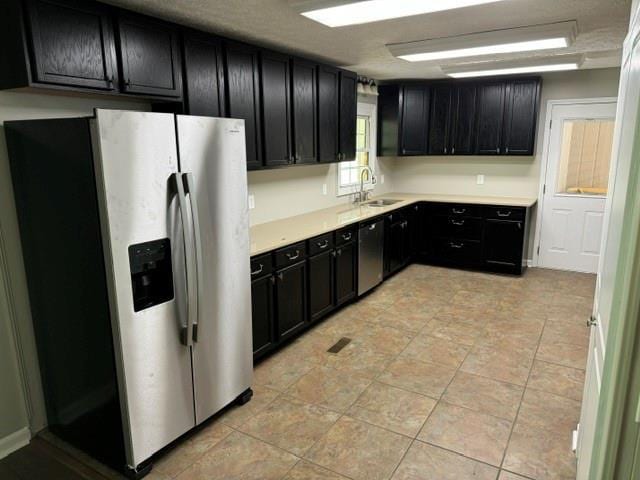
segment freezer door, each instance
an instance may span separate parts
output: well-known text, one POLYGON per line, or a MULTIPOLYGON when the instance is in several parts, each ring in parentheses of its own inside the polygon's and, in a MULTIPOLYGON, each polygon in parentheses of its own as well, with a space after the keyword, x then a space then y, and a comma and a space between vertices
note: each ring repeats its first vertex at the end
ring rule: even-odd
POLYGON ((194 329, 193 358, 196 421, 200 423, 231 402, 252 384, 252 345, 249 230, 244 120, 187 116, 177 116, 178 146, 181 170, 187 179, 190 205, 194 212, 193 228, 198 252, 198 286, 197 325, 194 329))
POLYGON ((119 384, 129 466, 133 468, 195 425, 190 350, 181 340, 186 324, 185 301, 179 311, 176 299, 186 297, 183 229, 174 185, 178 166, 174 116, 167 114, 98 110, 91 125, 104 245, 119 384))

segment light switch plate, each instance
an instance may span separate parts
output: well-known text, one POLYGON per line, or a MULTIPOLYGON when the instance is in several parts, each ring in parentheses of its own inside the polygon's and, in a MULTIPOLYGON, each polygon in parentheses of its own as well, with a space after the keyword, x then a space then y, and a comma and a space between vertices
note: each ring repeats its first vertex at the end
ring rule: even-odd
POLYGON ((485 182, 485 175, 481 174, 480 174, 478 175, 477 176, 477 185, 483 185, 485 182))
POLYGON ((248 200, 249 208, 250 210, 255 208, 255 198, 253 194, 252 194, 248 196, 248 200))

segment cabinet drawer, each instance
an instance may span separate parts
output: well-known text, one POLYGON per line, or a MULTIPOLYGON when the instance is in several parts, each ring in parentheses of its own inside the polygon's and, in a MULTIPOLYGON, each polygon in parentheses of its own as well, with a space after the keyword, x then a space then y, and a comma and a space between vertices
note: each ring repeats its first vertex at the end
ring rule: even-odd
POLYGON ((481 260, 481 244, 479 241, 459 240, 443 238, 435 240, 435 252, 437 257, 445 261, 453 263, 467 265, 471 266, 480 264, 481 260))
POLYGON ((251 258, 251 278, 257 278, 270 273, 273 271, 273 259, 270 253, 251 258))
POLYGON ((481 219, 477 218, 472 218, 460 216, 435 216, 433 220, 434 224, 433 226, 437 236, 447 237, 459 239, 474 240, 481 240, 483 223, 481 219))
POLYGON ((432 207, 432 212, 439 215, 463 216, 470 217, 481 217, 481 207, 476 205, 460 204, 434 204, 432 207))
POLYGON ((321 235, 308 240, 308 249, 309 255, 314 255, 332 249, 334 244, 333 232, 321 235))
POLYGON ((485 207, 484 212, 485 217, 487 218, 505 220, 524 220, 526 213, 526 209, 521 207, 508 207, 496 206, 494 207, 485 207))
POLYGON ((276 251, 275 256, 276 265, 278 268, 296 263, 306 257, 306 249, 305 242, 302 242, 280 249, 276 251))
POLYGON ((336 237, 335 242, 338 247, 352 241, 354 241, 357 237, 357 226, 352 226, 336 231, 336 237))

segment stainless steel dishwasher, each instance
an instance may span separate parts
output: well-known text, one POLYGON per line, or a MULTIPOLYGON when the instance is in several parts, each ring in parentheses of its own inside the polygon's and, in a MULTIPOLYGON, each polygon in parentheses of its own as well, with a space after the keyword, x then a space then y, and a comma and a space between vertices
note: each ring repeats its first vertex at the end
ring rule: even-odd
POLYGON ((358 295, 362 295, 383 281, 383 258, 384 236, 384 219, 375 219, 371 221, 361 223, 359 232, 358 271, 358 295))

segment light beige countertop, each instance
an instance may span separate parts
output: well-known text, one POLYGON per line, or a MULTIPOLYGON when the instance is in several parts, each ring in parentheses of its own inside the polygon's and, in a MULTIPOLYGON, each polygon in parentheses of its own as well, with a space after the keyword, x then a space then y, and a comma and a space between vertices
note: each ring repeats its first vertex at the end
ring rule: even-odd
POLYGON ((393 199, 401 201, 392 205, 383 207, 375 207, 360 205, 345 204, 278 220, 252 226, 250 230, 251 244, 251 256, 261 254, 341 228, 421 201, 448 203, 458 203, 523 207, 532 207, 538 200, 534 198, 495 197, 435 194, 421 194, 389 193, 372 199, 393 199))

